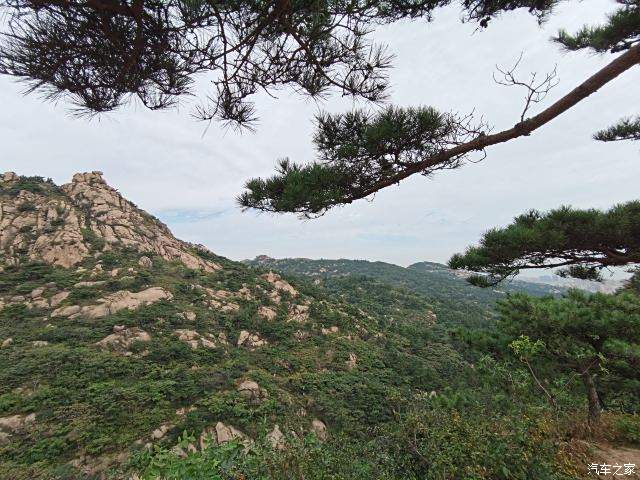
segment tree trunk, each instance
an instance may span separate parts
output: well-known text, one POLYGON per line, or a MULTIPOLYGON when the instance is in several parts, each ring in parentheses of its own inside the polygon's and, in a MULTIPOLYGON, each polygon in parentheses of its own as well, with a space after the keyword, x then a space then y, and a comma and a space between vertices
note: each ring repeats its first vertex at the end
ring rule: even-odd
POLYGON ((595 386, 594 377, 588 370, 582 374, 582 378, 586 391, 588 399, 589 416, 588 420, 591 425, 595 425, 599 423, 600 420, 601 406, 600 400, 595 386))

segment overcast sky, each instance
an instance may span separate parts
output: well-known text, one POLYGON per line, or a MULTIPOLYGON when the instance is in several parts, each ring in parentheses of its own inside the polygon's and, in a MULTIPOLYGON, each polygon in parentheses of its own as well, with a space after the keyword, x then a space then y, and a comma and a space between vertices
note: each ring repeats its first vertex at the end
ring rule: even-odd
MULTIPOLYGON (((417 176, 379 193, 373 202, 363 201, 331 211, 323 218, 305 222, 292 215, 280 216, 239 211, 234 200, 248 177, 270 175, 277 159, 285 156, 302 163, 314 159, 311 118, 320 108, 338 113, 353 106, 336 96, 319 105, 284 90, 277 101, 261 95, 255 99, 261 120, 256 133, 239 135, 214 123, 207 129, 189 115, 193 104, 186 102, 177 110, 153 113, 135 105, 92 121, 69 117, 66 104, 42 103, 36 95, 22 96, 23 87, 8 78, 0 78, 0 171, 12 170, 24 175, 41 175, 65 184, 75 172, 101 170, 108 182, 134 203, 159 217, 182 239, 204 244, 217 253, 233 259, 251 258, 261 253, 276 257, 351 258, 387 261, 403 265, 423 260, 446 261, 450 255, 477 241, 487 228, 506 224, 515 216, 531 208, 544 210, 564 204, 601 208, 638 198, 640 147, 637 143, 602 144, 591 140, 592 133, 624 116, 639 113, 638 92, 640 69, 636 67, 529 137, 488 149, 487 160, 428 178, 417 176)), ((525 12, 515 12, 495 21, 486 31, 476 32, 474 25, 461 24, 456 8, 438 11, 434 23, 408 22, 379 29, 372 37, 389 45, 396 58, 391 76, 393 102, 400 105, 432 105, 444 110, 466 113, 475 108, 497 131, 517 123, 524 92, 496 85, 491 77, 496 64, 510 65, 524 52, 520 72, 559 70, 560 85, 549 95, 547 106, 611 60, 610 55, 598 56, 586 52, 564 53, 548 40, 561 26, 573 30, 585 23, 600 23, 615 6, 612 1, 589 0, 562 5, 542 28, 525 12)))

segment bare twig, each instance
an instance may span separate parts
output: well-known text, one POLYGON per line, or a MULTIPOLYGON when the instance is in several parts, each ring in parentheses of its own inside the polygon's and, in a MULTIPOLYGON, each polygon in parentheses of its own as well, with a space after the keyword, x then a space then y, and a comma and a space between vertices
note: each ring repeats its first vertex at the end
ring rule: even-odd
POLYGON ((453 158, 475 151, 480 151, 489 146, 500 144, 522 136, 526 136, 554 119, 622 74, 640 63, 640 44, 633 47, 618 57, 540 113, 520 122, 508 129, 492 134, 481 134, 469 141, 423 159, 398 172, 393 175, 367 185, 345 199, 343 203, 350 203, 358 199, 366 197, 386 187, 396 184, 414 174, 423 172, 428 169, 433 169, 448 162, 453 158))
POLYGON ((521 360, 527 367, 529 371, 539 388, 544 392, 553 408, 556 409, 558 408, 555 398, 544 386, 535 373, 529 361, 526 357, 522 357, 521 360))
POLYGON ((539 80, 537 72, 531 72, 528 80, 519 80, 516 75, 516 71, 523 57, 523 53, 521 53, 518 59, 510 69, 504 69, 496 64, 496 69, 503 78, 497 78, 495 72, 493 75, 494 80, 497 84, 505 86, 516 86, 525 88, 526 92, 525 99, 525 104, 520 117, 521 122, 525 120, 525 116, 532 105, 543 101, 551 90, 559 84, 559 80, 557 77, 557 64, 551 72, 546 73, 543 79, 539 80))

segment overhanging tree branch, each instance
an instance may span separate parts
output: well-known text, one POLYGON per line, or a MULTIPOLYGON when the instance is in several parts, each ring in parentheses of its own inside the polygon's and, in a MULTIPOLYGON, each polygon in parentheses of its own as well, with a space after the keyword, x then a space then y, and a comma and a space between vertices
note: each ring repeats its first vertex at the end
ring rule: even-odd
POLYGON ((353 0, 329 2, 277 0, 267 2, 260 0, 0 0, 0 12, 5 20, 0 37, 0 73, 16 77, 29 85, 27 92, 40 91, 49 99, 69 98, 80 114, 90 115, 113 110, 135 97, 152 110, 166 108, 176 103, 181 96, 193 94, 193 77, 207 72, 213 90, 196 109, 196 116, 205 120, 214 119, 242 126, 250 125, 255 118, 251 96, 261 90, 269 93, 285 85, 317 98, 336 88, 347 94, 376 102, 384 96, 388 58, 382 55, 382 48, 364 40, 374 25, 410 18, 429 18, 431 12, 449 1, 431 0, 382 2, 353 0))
MULTIPOLYGON (((562 114, 640 62, 640 44, 630 48, 553 104, 535 116, 519 122, 510 128, 493 134, 487 134, 484 129, 479 129, 471 140, 461 143, 452 141, 441 133, 442 142, 438 142, 438 130, 432 131, 432 142, 425 145, 422 151, 416 150, 408 130, 403 138, 409 145, 398 144, 398 151, 412 150, 412 161, 404 164, 394 163, 392 158, 387 159, 388 169, 381 168, 381 160, 375 154, 352 158, 349 153, 354 141, 347 131, 341 132, 337 120, 330 127, 337 138, 346 137, 342 144, 337 139, 331 147, 333 154, 325 161, 302 166, 287 162, 277 175, 268 180, 254 179, 246 184, 247 191, 238 198, 242 207, 274 212, 293 212, 308 216, 320 214, 337 205, 350 203, 358 199, 362 199, 415 174, 430 174, 439 169, 459 167, 468 154, 530 134, 562 114), (303 183, 305 189, 290 197, 283 203, 283 196, 299 189, 303 183), (372 162, 376 163, 375 171, 371 171, 372 162)), ((376 134, 366 130, 380 130, 375 119, 367 123, 360 122, 362 128, 356 129, 359 135, 371 137, 376 134)), ((389 129, 388 136, 380 134, 377 140, 382 147, 396 139, 395 131, 402 128, 389 129)), ((320 118, 321 135, 328 136, 326 121, 320 118)), ((353 128, 352 122, 345 116, 345 128, 353 128)), ((323 150, 325 146, 319 144, 319 150, 323 150)))
POLYGON ((471 277, 471 283, 481 286, 493 285, 506 278, 517 274, 524 269, 545 269, 561 267, 569 267, 557 273, 563 276, 599 281, 601 270, 610 267, 632 267, 640 264, 640 200, 614 206, 608 211, 580 210, 564 207, 545 213, 533 211, 516 218, 513 223, 504 228, 490 230, 484 234, 478 246, 470 247, 462 254, 455 254, 449 262, 450 268, 467 270, 487 275, 471 277))

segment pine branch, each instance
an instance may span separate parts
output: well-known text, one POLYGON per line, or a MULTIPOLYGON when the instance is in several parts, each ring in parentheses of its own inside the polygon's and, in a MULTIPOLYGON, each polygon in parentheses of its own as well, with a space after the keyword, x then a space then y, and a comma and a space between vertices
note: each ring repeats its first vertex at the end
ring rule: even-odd
POLYGON ((594 135, 594 139, 597 140, 607 142, 625 140, 640 140, 640 117, 631 118, 623 119, 616 124, 604 130, 599 131, 594 135))
POLYGON ((618 1, 625 6, 608 17, 608 21, 602 26, 585 26, 573 35, 564 30, 560 31, 554 40, 559 43, 566 49, 571 51, 588 48, 600 53, 607 52, 614 53, 627 50, 640 42, 640 3, 636 0, 618 1))
POLYGON ((519 122, 509 129, 491 135, 482 121, 477 127, 466 128, 463 121, 456 115, 439 113, 432 109, 389 109, 373 119, 362 113, 347 114, 320 121, 316 141, 320 154, 320 160, 306 166, 288 163, 288 167, 268 180, 254 179, 246 184, 247 191, 238 198, 242 207, 273 212, 290 212, 310 216, 321 214, 333 207, 367 197, 415 174, 429 175, 439 170, 460 167, 469 154, 528 135, 568 110, 640 62, 640 44, 629 49, 539 114, 519 122), (426 122, 428 113, 442 123, 425 123, 426 128, 413 131, 406 119, 421 116, 426 122), (358 139, 366 140, 367 147, 362 149, 358 139), (287 196, 292 190, 297 194, 287 196))
POLYGON ((491 230, 484 234, 478 246, 469 248, 462 254, 455 254, 448 263, 452 269, 463 269, 489 275, 472 278, 472 282, 480 286, 494 285, 504 279, 517 274, 523 269, 542 269, 568 267, 558 273, 562 276, 594 280, 600 280, 600 271, 605 268, 640 265, 640 200, 616 206, 605 212, 594 210, 576 210, 565 207, 543 214, 533 211, 516 218, 513 223, 504 228, 491 230))
MULTIPOLYGON (((0 44, 0 73, 15 77, 28 85, 27 93, 39 91, 49 100, 68 99, 80 115, 92 115, 114 110, 135 97, 150 109, 169 108, 185 96, 194 95, 191 89, 195 75, 207 73, 213 88, 196 109, 194 115, 201 120, 217 120, 239 126, 251 126, 256 117, 251 97, 261 90, 269 94, 280 87, 288 86, 303 94, 321 98, 334 90, 373 102, 384 101, 389 60, 383 45, 372 44, 367 38, 375 26, 407 19, 431 19, 435 9, 451 4, 453 0, 395 0, 391 2, 364 0, 290 1, 228 0, 0 0, 3 28, 0 44)), ((463 19, 483 24, 500 13, 524 7, 540 19, 549 12, 556 0, 465 0, 462 5, 463 19)))

